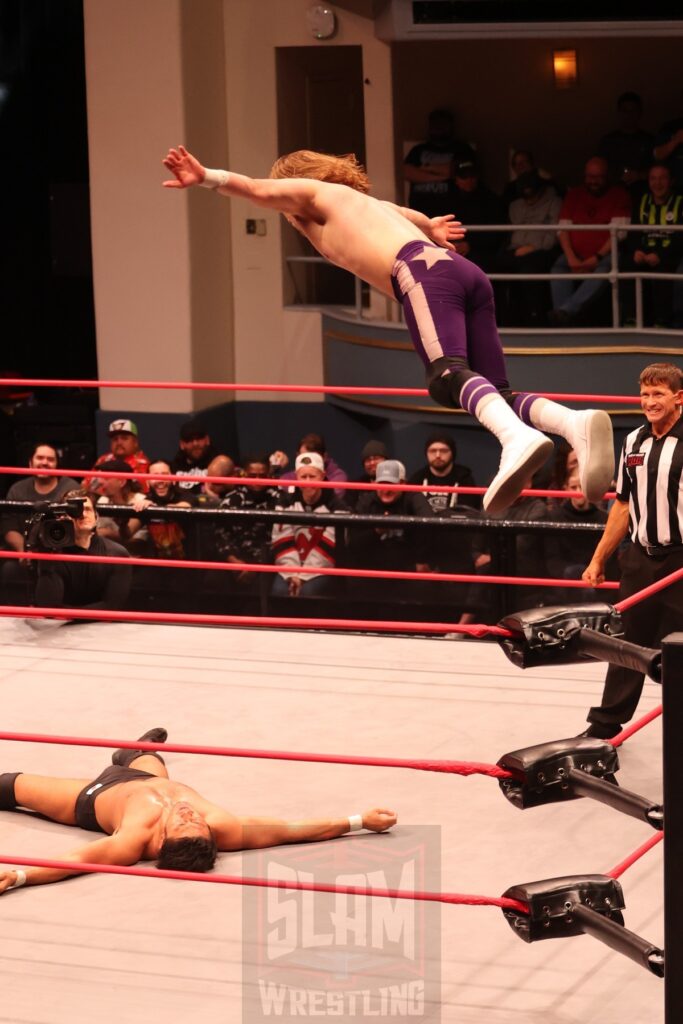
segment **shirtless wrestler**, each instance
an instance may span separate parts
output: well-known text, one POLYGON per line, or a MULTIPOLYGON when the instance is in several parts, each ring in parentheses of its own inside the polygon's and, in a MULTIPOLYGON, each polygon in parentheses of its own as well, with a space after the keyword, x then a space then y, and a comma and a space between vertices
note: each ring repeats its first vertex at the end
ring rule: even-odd
POLYGON ((582 491, 590 501, 600 500, 613 478, 614 452, 610 419, 604 411, 588 410, 576 412, 531 393, 510 393, 501 342, 497 331, 492 287, 486 275, 474 264, 454 252, 452 241, 463 237, 464 231, 451 215, 429 219, 421 213, 367 196, 369 180, 354 156, 337 157, 305 150, 280 158, 271 170, 269 179, 254 179, 234 172, 207 169, 182 146, 170 150, 163 163, 174 177, 162 183, 169 188, 186 188, 199 185, 279 211, 326 259, 363 279, 379 291, 402 304, 413 344, 425 365, 431 398, 447 407, 464 409, 497 437, 502 446, 499 470, 482 500, 485 511, 500 512, 512 503, 528 478, 547 459, 553 444, 540 430, 563 436, 577 453, 582 491))
MULTIPOLYGON (((103 838, 74 849, 62 859, 74 863, 74 870, 31 867, 24 870, 0 869, 0 893, 26 885, 49 884, 78 874, 78 863, 131 865, 141 860, 156 860, 159 868, 205 872, 212 868, 218 851, 233 851, 332 839, 362 828, 381 833, 396 824, 397 816, 387 809, 374 809, 357 816, 288 822, 274 818, 238 817, 207 800, 191 787, 169 780, 167 769, 160 754, 122 748, 112 755, 112 764, 96 780, 56 778, 22 773, 0 774, 0 811, 24 809, 38 813, 54 821, 105 834, 103 838)), ((166 729, 152 729, 139 739, 162 744, 167 738, 166 729)))

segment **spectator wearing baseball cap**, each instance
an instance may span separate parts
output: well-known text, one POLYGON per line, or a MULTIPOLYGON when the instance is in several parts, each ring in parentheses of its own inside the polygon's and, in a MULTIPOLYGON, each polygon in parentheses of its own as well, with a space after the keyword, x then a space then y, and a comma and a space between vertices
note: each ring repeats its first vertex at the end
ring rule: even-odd
MULTIPOLYGON (((314 526, 309 523, 286 523, 275 523, 272 533, 272 549, 275 565, 312 569, 336 566, 336 541, 335 528, 331 526, 314 526)), ((295 462, 295 476, 298 486, 288 495, 284 495, 278 507, 294 512, 318 513, 341 512, 347 510, 331 489, 323 489, 319 485, 326 477, 324 456, 319 452, 304 450, 299 453, 295 462)), ((334 578, 322 574, 306 573, 299 576, 294 571, 276 575, 272 592, 274 596, 319 596, 334 590, 334 578)))
MULTIPOLYGON (((354 567, 379 570, 392 570, 425 572, 429 570, 431 561, 431 538, 424 526, 387 525, 387 527, 363 526, 349 528, 349 563, 354 567)), ((435 516, 428 501, 421 493, 396 490, 392 486, 406 482, 406 468, 399 460, 385 459, 377 466, 375 480, 377 484, 392 485, 384 489, 360 493, 355 509, 357 514, 387 516, 415 516, 429 518, 435 516)), ((401 583, 394 580, 359 580, 352 587, 358 596, 377 599, 394 599, 401 590, 401 583)), ((418 593, 413 582, 402 585, 407 598, 418 593)))
MULTIPOLYGON (((107 469, 105 464, 115 459, 124 460, 133 472, 148 473, 150 461, 140 447, 138 436, 138 427, 131 419, 121 418, 111 422, 109 426, 110 451, 100 456, 92 469, 107 469)), ((91 478, 83 484, 94 493, 100 495, 104 493, 102 480, 91 478)), ((140 489, 146 492, 148 489, 146 481, 136 481, 140 489)))
POLYGON ((202 487, 202 477, 207 476, 209 464, 220 453, 213 447, 207 426, 198 418, 194 418, 183 423, 180 428, 179 437, 179 449, 169 465, 173 474, 189 477, 189 479, 177 482, 177 488, 183 496, 200 494, 202 487))
MULTIPOLYGON (((301 438, 297 446, 297 455, 307 452, 315 452, 322 456, 324 463, 326 479, 336 482, 344 482, 348 480, 348 475, 334 460, 326 450, 326 444, 322 435, 315 433, 308 433, 301 438)), ((288 455, 279 450, 272 453, 269 458, 272 475, 281 479, 296 479, 296 470, 283 472, 289 463, 288 455)), ((340 498, 344 498, 345 494, 344 488, 335 489, 334 494, 340 498)))
MULTIPOLYGON (((482 183, 479 169, 473 158, 455 161, 452 186, 449 192, 449 212, 454 214, 456 219, 467 225, 504 224, 506 213, 499 197, 482 183)), ((488 271, 501 240, 498 232, 484 232, 478 233, 468 228, 466 239, 455 243, 455 249, 460 255, 465 256, 484 270, 488 271)))

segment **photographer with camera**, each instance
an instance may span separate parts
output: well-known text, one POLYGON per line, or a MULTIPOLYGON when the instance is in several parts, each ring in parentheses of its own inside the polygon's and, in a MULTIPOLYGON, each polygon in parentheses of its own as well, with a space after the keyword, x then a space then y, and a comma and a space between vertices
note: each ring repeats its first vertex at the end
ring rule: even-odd
MULTIPOLYGON (((118 564, 108 565, 98 562, 37 562, 34 602, 39 607, 75 607, 89 609, 120 609, 125 605, 130 591, 133 567, 118 564)), ((113 557, 129 557, 128 552, 120 544, 97 535, 97 515, 91 496, 86 490, 78 488, 63 494, 63 504, 35 513, 27 530, 27 550, 49 551, 53 553, 113 557)))
MULTIPOLYGON (((12 484, 7 494, 7 500, 28 502, 51 501, 59 501, 66 492, 78 487, 76 481, 67 477, 60 477, 40 474, 34 477, 28 476, 12 484)), ((24 513, 6 515, 3 520, 3 534, 5 543, 8 549, 16 551, 24 551, 24 534, 28 515, 24 513)), ((56 450, 51 444, 39 443, 34 448, 28 463, 30 469, 51 470, 58 468, 58 455, 56 450)))
MULTIPOLYGON (((6 499, 10 501, 33 502, 59 501, 64 494, 79 485, 72 478, 42 475, 27 476, 15 482, 9 489, 6 499)), ((0 573, 0 596, 7 604, 24 604, 30 602, 31 577, 28 562, 22 559, 4 560, 0 573)), ((25 547, 24 535, 30 515, 26 512, 11 512, 2 517, 2 534, 4 545, 8 550, 23 552, 25 547)), ((52 445, 42 442, 35 445, 28 462, 30 469, 53 470, 58 467, 58 453, 52 445)))

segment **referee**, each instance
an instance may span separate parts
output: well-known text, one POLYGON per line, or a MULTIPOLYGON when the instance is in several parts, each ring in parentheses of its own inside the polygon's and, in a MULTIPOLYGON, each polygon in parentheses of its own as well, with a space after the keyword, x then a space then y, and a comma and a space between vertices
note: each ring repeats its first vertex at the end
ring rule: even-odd
MULTIPOLYGON (((640 401, 647 423, 628 434, 623 445, 616 488, 617 498, 611 509, 603 534, 582 578, 593 587, 604 581, 606 561, 628 535, 629 541, 620 560, 622 573, 619 594, 621 600, 683 567, 683 420, 681 416, 683 401, 683 372, 671 363, 653 363, 640 373, 640 401)), ((656 648, 667 633, 683 629, 683 581, 679 581, 634 606, 623 614, 625 640, 656 648)), ((642 691, 644 676, 635 671, 611 665, 607 672, 601 706, 591 708, 587 717, 591 725, 583 735, 604 738, 614 737, 634 714, 642 691)))

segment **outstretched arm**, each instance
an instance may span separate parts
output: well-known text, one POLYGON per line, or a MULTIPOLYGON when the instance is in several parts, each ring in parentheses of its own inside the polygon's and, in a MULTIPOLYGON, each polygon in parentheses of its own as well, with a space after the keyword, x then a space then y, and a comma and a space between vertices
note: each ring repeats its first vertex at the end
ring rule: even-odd
MULTIPOLYGON (((59 881, 79 874, 78 864, 86 863, 103 864, 130 865, 135 864, 142 856, 145 844, 136 833, 132 835, 122 832, 111 836, 107 836, 73 850, 60 859, 74 863, 74 870, 37 867, 30 867, 21 872, 25 877, 24 885, 40 885, 59 881)), ((0 895, 13 888, 21 877, 15 869, 0 870, 0 895)))
POLYGON ((220 850, 256 849, 287 844, 325 841, 362 828, 377 832, 386 831, 396 824, 397 816, 390 810, 378 808, 357 816, 362 821, 354 822, 348 817, 333 819, 319 819, 291 822, 273 818, 256 817, 252 818, 238 818, 227 821, 224 827, 215 828, 214 832, 220 850))
POLYGON ((162 162, 174 177, 163 182, 163 187, 181 189, 202 185, 213 188, 226 197, 234 196, 247 199, 258 205, 309 219, 316 219, 314 205, 315 198, 320 186, 319 182, 306 179, 257 179, 229 171, 208 171, 198 160, 180 145, 177 149, 172 148, 162 162))

